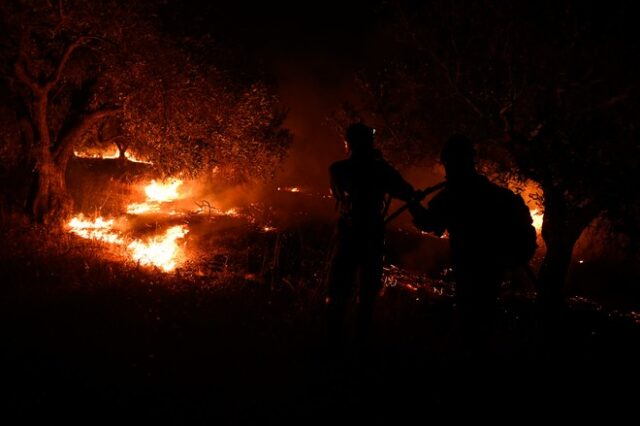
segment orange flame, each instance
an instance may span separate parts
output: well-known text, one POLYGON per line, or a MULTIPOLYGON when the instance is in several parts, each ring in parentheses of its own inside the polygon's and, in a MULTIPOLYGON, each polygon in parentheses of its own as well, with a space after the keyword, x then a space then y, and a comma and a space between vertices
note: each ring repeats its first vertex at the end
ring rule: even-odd
POLYGON ((117 233, 112 230, 114 219, 105 220, 101 217, 97 217, 94 221, 86 220, 80 215, 71 219, 68 224, 71 233, 72 233, 86 239, 93 239, 113 244, 123 244, 123 240, 117 233))
POLYGON ((152 212, 156 212, 160 211, 160 205, 156 203, 150 203, 145 202, 141 203, 132 203, 127 206, 127 213, 131 214, 136 215, 152 212))
MULTIPOLYGON (((119 158, 121 153, 118 147, 114 145, 114 146, 106 148, 87 148, 80 150, 74 150, 74 156, 81 158, 111 159, 119 158)), ((143 159, 137 156, 133 152, 129 151, 125 151, 125 158, 132 162, 148 164, 154 164, 151 162, 143 159)))
POLYGON ((172 201, 183 197, 178 192, 178 188, 184 183, 181 179, 173 178, 163 182, 157 182, 154 180, 143 188, 147 198, 146 202, 138 203, 130 203, 127 207, 127 213, 136 215, 141 214, 155 212, 159 212, 161 209, 160 204, 172 201))
MULTIPOLYGON (((136 239, 112 228, 116 219, 104 219, 100 217, 93 220, 86 220, 81 214, 69 220, 68 227, 70 232, 83 238, 100 240, 121 247, 127 256, 141 265, 158 267, 165 272, 173 271, 179 264, 185 260, 185 255, 178 240, 183 239, 189 231, 187 225, 181 225, 173 226, 159 234, 151 236, 145 239, 136 239)), ((152 180, 149 184, 140 187, 146 195, 146 201, 137 203, 130 203, 127 207, 127 214, 137 215, 152 212, 164 215, 171 216, 186 213, 182 210, 176 210, 174 205, 166 204, 185 197, 184 191, 180 191, 184 182, 176 177, 163 181, 152 180)), ((235 217, 242 215, 235 207, 224 210, 211 206, 207 203, 210 212, 215 214, 235 217)), ((263 231, 268 232, 276 229, 270 226, 265 226, 263 231)), ((205 211, 202 206, 198 213, 205 211)), ((126 221, 126 217, 120 220, 126 221)))
POLYGON ((533 225, 538 233, 540 233, 542 228, 544 214, 540 213, 538 209, 531 209, 530 212, 533 221, 533 225))
POLYGON ((149 164, 153 164, 153 162, 142 159, 138 157, 130 151, 126 151, 125 154, 125 156, 129 161, 138 163, 149 164))
POLYGON ((158 267, 167 272, 171 271, 176 268, 178 258, 181 257, 181 250, 176 240, 184 238, 188 231, 184 225, 177 225, 168 229, 163 236, 152 237, 145 242, 138 240, 131 242, 128 247, 132 254, 133 259, 143 265, 153 265, 158 267))
POLYGON ((116 146, 111 146, 113 147, 101 149, 93 148, 95 149, 74 150, 74 156, 81 158, 90 158, 113 159, 118 158, 120 154, 119 150, 116 146))
POLYGON ((179 198, 178 189, 183 183, 183 181, 177 178, 173 178, 161 183, 152 180, 150 184, 145 187, 145 192, 149 201, 162 202, 166 202, 175 200, 179 198))

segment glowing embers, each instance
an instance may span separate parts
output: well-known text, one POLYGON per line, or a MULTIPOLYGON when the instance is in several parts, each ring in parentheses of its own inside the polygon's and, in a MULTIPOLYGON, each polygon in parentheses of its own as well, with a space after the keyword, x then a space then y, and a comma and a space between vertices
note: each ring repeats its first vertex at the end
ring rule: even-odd
MULTIPOLYGON (((120 151, 116 145, 110 147, 104 148, 87 148, 80 150, 74 150, 74 156, 80 158, 109 159, 116 159, 120 157, 120 151)), ((129 161, 137 163, 154 164, 138 156, 130 151, 125 151, 124 157, 129 161)))
POLYGON ((120 157, 120 151, 116 146, 112 146, 112 147, 100 149, 96 148, 89 148, 81 150, 74 150, 74 154, 76 157, 83 158, 109 159, 114 159, 120 157))
POLYGON ((188 231, 184 225, 178 225, 170 228, 161 236, 155 236, 150 238, 143 242, 139 240, 135 240, 128 245, 128 248, 131 252, 133 260, 142 265, 152 265, 158 267, 166 272, 174 270, 178 262, 183 255, 180 247, 176 240, 184 238, 188 231))
POLYGON ((134 154, 129 151, 126 151, 125 154, 125 159, 126 157, 129 161, 137 163, 150 164, 150 165, 153 164, 151 161, 147 161, 138 157, 134 154))
POLYGON ((278 187, 277 190, 281 192, 286 192, 297 193, 302 192, 302 189, 300 187, 294 186, 292 187, 278 187))
POLYGON ((239 213, 237 209, 235 208, 228 208, 230 209, 222 210, 217 209, 218 214, 226 216, 230 216, 235 217, 239 216, 239 213))
POLYGON ((68 224, 70 232, 83 238, 97 240, 113 244, 122 244, 125 242, 118 233, 112 229, 113 227, 114 219, 105 220, 101 217, 98 217, 92 221, 84 219, 85 218, 81 215, 71 218, 68 224))

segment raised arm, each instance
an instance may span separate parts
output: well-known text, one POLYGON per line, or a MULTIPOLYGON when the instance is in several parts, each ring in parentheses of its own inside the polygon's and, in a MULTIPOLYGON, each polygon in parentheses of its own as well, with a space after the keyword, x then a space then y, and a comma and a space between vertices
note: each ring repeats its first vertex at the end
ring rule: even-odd
POLYGON ((412 185, 405 180, 400 174, 400 173, 391 166, 385 163, 386 165, 387 182, 388 186, 387 191, 393 198, 399 199, 407 202, 413 199, 415 194, 415 191, 412 185))
POLYGON ((438 236, 442 236, 447 228, 447 215, 444 203, 436 196, 433 201, 429 203, 429 209, 425 208, 422 204, 416 202, 409 205, 409 209, 412 216, 414 225, 419 229, 426 232, 431 232, 438 236))

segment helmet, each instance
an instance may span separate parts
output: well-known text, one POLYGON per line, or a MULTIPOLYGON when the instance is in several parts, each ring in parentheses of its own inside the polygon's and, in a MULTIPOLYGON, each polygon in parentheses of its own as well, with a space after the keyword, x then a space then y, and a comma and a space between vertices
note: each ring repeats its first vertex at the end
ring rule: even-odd
POLYGON ((446 142, 441 152, 441 161, 444 165, 461 164, 473 164, 476 153, 473 144, 470 139, 463 135, 459 134, 453 134, 446 142))
POLYGON ((373 144, 375 129, 371 128, 360 122, 354 123, 349 126, 346 131, 345 136, 346 141, 349 148, 352 152, 362 152, 374 149, 373 148, 373 144))

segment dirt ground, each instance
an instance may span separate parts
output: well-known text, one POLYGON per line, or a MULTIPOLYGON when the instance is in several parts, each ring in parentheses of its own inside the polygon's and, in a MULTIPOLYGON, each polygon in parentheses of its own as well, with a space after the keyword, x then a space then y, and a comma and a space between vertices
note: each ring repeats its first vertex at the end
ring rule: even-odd
MULTIPOLYGON (((95 246, 57 241, 47 234, 25 227, 22 232, 15 227, 3 233, 0 299, 2 418, 20 420, 64 420, 92 423, 135 420, 177 423, 317 423, 345 418, 376 423, 419 421, 425 423, 436 416, 457 417, 475 413, 491 417, 508 413, 588 412, 597 409, 618 413, 633 407, 637 398, 640 327, 630 317, 575 299, 563 319, 545 331, 532 299, 521 294, 506 294, 501 301, 490 354, 482 358, 469 356, 459 343, 453 299, 422 286, 412 290, 400 285, 386 287, 377 308, 375 341, 366 349, 350 343, 339 353, 329 351, 325 340, 321 250, 305 249, 295 256, 282 254, 275 270, 272 262, 246 260, 246 252, 237 250, 238 232, 227 232, 236 242, 229 258, 227 269, 209 269, 208 276, 186 271, 164 274, 103 258, 95 246), (232 269, 255 264, 255 273, 232 269)), ((304 246, 321 246, 326 231, 310 225, 296 230, 306 236, 304 246)), ((282 230, 279 249, 292 251, 291 237, 282 230)), ((276 236, 269 236, 259 251, 264 254, 275 247, 276 236)))

